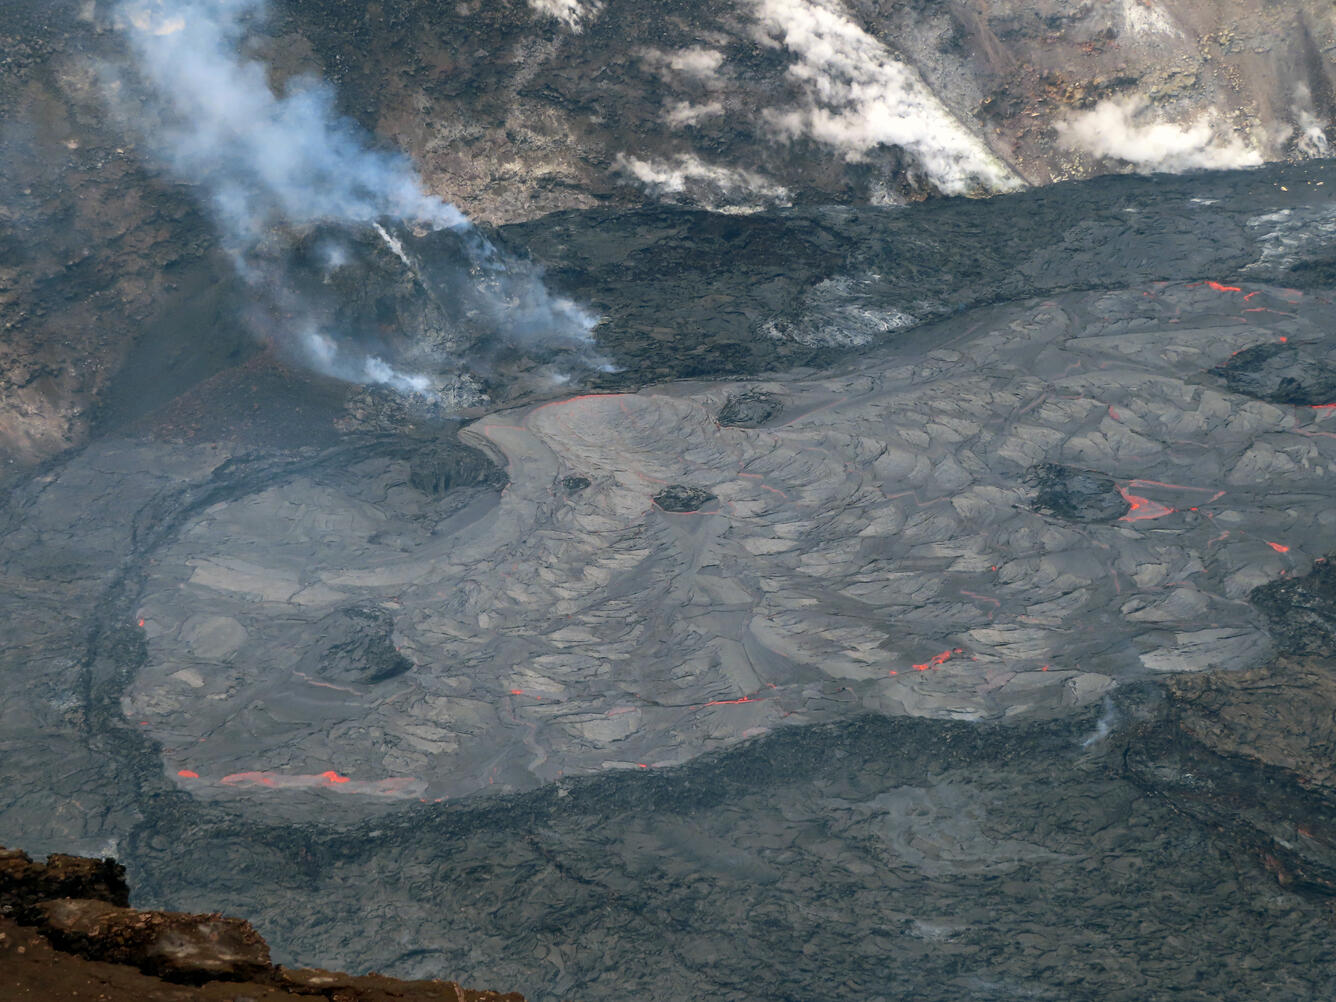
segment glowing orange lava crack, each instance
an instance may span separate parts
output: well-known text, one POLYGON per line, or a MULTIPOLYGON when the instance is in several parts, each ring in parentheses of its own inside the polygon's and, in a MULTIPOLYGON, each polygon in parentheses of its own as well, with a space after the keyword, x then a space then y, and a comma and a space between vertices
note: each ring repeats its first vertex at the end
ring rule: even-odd
POLYGON ((935 655, 926 662, 921 664, 913 664, 915 670, 922 672, 935 669, 948 662, 956 655, 964 653, 964 649, 960 648, 955 648, 942 651, 935 655))
POLYGON ((1130 506, 1130 511, 1119 520, 1122 521, 1133 521, 1155 519, 1174 513, 1175 509, 1150 500, 1148 498, 1133 494, 1128 489, 1118 486, 1118 491, 1130 506))
MULTIPOLYGON (((383 796, 415 796, 427 787, 424 782, 410 777, 392 777, 378 780, 360 781, 333 770, 327 770, 318 774, 287 774, 255 770, 228 774, 215 781, 225 787, 253 787, 278 790, 337 788, 350 793, 383 796)), ((190 769, 179 769, 176 774, 180 779, 201 780, 200 773, 190 769)))

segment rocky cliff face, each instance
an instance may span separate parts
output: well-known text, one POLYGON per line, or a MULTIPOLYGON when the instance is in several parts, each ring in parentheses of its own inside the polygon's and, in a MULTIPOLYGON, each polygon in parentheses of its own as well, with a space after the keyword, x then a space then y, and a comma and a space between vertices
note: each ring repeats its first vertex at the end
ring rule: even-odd
POLYGON ((1324 152, 1333 116, 1331 50, 1336 34, 1330 8, 1315 2, 1124 0, 1073 4, 1055 2, 841 3, 836 0, 744 0, 729 3, 553 0, 433 7, 305 4, 287 4, 283 50, 340 82, 350 113, 412 152, 436 187, 485 219, 510 221, 557 209, 649 198, 737 210, 806 201, 892 202, 929 193, 986 193, 1115 171, 1239 166, 1324 152))
MULTIPOLYGON (((251 54, 266 61, 275 88, 310 73, 334 83, 342 112, 415 161, 431 190, 491 224, 528 220, 553 210, 666 202, 738 212, 802 203, 892 203, 942 193, 986 194, 1112 171, 1238 166, 1324 153, 1333 113, 1331 49, 1336 40, 1331 11, 1314 0, 1287 3, 1124 0, 1095 3, 839 3, 834 0, 741 0, 733 3, 543 0, 432 5, 280 1, 252 41, 251 54)), ((155 367, 111 404, 110 418, 148 409, 253 349, 241 322, 244 299, 189 191, 153 175, 139 139, 109 112, 106 68, 125 61, 125 20, 154 4, 14 2, 0 14, 5 56, 0 66, 1 223, 5 237, 0 266, 0 450, 5 466, 30 464, 84 440, 112 375, 123 371, 136 346, 155 367), (197 330, 186 350, 175 335, 197 330)))

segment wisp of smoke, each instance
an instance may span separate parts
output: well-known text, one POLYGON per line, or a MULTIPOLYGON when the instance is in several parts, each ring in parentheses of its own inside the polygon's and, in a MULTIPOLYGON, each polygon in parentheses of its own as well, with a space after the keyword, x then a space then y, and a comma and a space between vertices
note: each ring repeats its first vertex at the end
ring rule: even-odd
POLYGON ((1111 698, 1106 695, 1103 701, 1103 712, 1096 722, 1094 730, 1087 737, 1081 741, 1081 748, 1089 748, 1103 741, 1117 724, 1119 719, 1116 709, 1111 698))
MULTIPOLYGON (((290 79, 279 94, 271 89, 265 65, 242 55, 247 31, 267 13, 267 0, 124 0, 118 14, 135 59, 134 72, 114 79, 115 105, 141 134, 154 157, 175 176, 199 187, 244 278, 257 288, 279 283, 271 262, 260 265, 249 254, 274 227, 300 228, 320 224, 374 227, 391 251, 409 268, 413 267, 401 244, 379 221, 396 220, 432 230, 448 228, 467 234, 479 287, 473 292, 490 302, 491 319, 512 338, 589 344, 596 319, 570 301, 548 295, 535 268, 508 260, 481 236, 459 209, 427 191, 407 157, 372 148, 361 128, 337 113, 332 88, 310 76, 290 79)), ((285 337, 317 370, 351 381, 383 384, 408 393, 430 394, 431 378, 404 373, 377 356, 356 357, 333 334, 299 321, 285 337)), ((284 310, 295 308, 289 296, 284 310)))

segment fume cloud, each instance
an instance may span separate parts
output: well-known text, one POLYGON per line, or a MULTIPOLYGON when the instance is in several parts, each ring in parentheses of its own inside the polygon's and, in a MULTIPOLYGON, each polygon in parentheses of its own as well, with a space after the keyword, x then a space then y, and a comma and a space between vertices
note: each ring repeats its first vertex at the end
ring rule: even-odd
POLYGON ((943 105, 913 68, 896 59, 883 44, 860 27, 831 0, 758 0, 757 11, 764 37, 787 48, 799 58, 787 71, 806 91, 807 103, 801 108, 767 112, 765 116, 782 137, 808 136, 842 150, 847 160, 861 160, 874 148, 884 145, 901 147, 912 154, 930 181, 947 194, 1016 189, 1022 185, 1020 179, 943 105))
POLYGON ((484 314, 500 337, 589 343, 594 319, 568 300, 548 296, 536 267, 503 256, 478 233, 459 209, 427 191, 409 160, 401 154, 374 149, 360 127, 336 113, 334 92, 324 81, 308 76, 289 79, 276 94, 264 65, 242 54, 248 31, 267 13, 267 0, 124 0, 118 16, 134 58, 133 66, 113 74, 109 84, 114 104, 162 167, 195 186, 208 204, 242 276, 291 320, 282 331, 269 330, 317 369, 340 378, 387 385, 405 392, 429 393, 434 380, 423 374, 405 373, 376 355, 363 355, 336 330, 320 329, 319 320, 284 288, 284 278, 272 252, 257 252, 278 226, 292 231, 315 226, 372 227, 404 266, 419 275, 400 242, 380 222, 401 222, 424 232, 447 229, 460 233, 469 252, 473 287, 467 290, 473 314, 484 314))
POLYGON ((1176 124, 1157 116, 1144 97, 1131 96, 1101 101, 1092 109, 1074 114, 1056 124, 1059 140, 1066 148, 1127 161, 1141 171, 1180 172, 1195 169, 1222 169, 1255 166, 1262 163, 1262 155, 1240 137, 1229 132, 1214 115, 1203 115, 1190 124, 1176 124))
POLYGON ((209 194, 216 215, 231 240, 247 243, 276 222, 299 224, 327 220, 368 223, 382 217, 410 220, 436 227, 468 225, 461 211, 424 191, 416 172, 404 156, 370 149, 356 127, 335 112, 333 91, 321 81, 307 76, 291 79, 280 96, 270 90, 264 65, 241 57, 239 50, 247 24, 265 12, 266 0, 182 0, 169 4, 130 2, 128 35, 137 58, 137 70, 146 89, 146 137, 156 155, 180 177, 198 184, 209 194))
POLYGON ((658 71, 666 77, 679 76, 711 85, 722 84, 717 72, 725 61, 724 54, 718 50, 700 46, 674 51, 651 48, 641 49, 638 54, 645 64, 658 71))
POLYGON ((1312 95, 1307 84, 1299 83, 1295 89, 1292 110, 1296 124, 1294 142, 1296 151, 1303 155, 1313 157, 1326 157, 1329 152, 1329 144, 1326 134, 1326 128, 1314 111, 1312 95))
POLYGON ((602 10, 602 4, 596 0, 582 4, 579 0, 528 0, 530 8, 540 14, 559 20, 575 33, 581 33, 586 22, 594 20, 602 10))
POLYGON ((1169 14, 1153 0, 1122 0, 1122 13, 1123 30, 1135 36, 1157 35, 1173 37, 1181 37, 1182 33, 1177 27, 1169 14))
POLYGON ((663 119, 665 123, 674 128, 697 124, 708 119, 722 117, 725 113, 725 105, 720 101, 711 101, 704 104, 694 104, 683 101, 677 101, 666 104, 663 119))
POLYGON ((767 205, 789 205, 789 193, 787 189, 754 172, 730 167, 709 164, 693 154, 681 154, 670 160, 649 160, 622 155, 617 158, 617 168, 632 177, 657 197, 681 197, 695 204, 720 211, 755 211, 767 205))

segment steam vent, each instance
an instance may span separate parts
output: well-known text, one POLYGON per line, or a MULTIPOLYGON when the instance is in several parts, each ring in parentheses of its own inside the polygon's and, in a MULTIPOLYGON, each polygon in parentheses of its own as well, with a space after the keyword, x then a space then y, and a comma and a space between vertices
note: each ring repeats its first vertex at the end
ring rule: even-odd
POLYGON ((0 12, 0 846, 0 1000, 595 1002, 698 1000, 1327 1002, 1336 997, 1336 308, 1336 16, 1316 0, 856 3, 851 0, 400 0, 7 0, 0 12))

